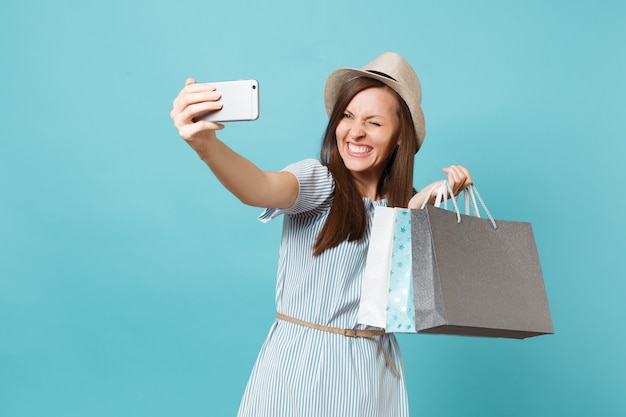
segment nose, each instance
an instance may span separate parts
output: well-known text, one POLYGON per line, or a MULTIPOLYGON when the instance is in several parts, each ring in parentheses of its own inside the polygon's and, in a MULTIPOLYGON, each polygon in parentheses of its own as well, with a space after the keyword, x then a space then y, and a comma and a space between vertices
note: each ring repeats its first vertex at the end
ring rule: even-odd
POLYGON ((350 136, 352 139, 356 139, 361 138, 365 135, 365 131, 364 127, 362 123, 358 121, 355 121, 350 127, 350 136))

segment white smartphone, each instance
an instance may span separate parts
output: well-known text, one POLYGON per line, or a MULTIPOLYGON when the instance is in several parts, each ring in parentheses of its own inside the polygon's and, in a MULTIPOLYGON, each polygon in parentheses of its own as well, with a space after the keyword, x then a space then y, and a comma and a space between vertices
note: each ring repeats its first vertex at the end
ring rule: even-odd
POLYGON ((223 104, 222 109, 214 112, 199 114, 194 117, 194 120, 203 120, 215 122, 250 121, 258 119, 259 115, 259 85, 257 80, 239 80, 235 81, 213 82, 207 83, 216 87, 216 89, 222 96, 220 100, 223 104))

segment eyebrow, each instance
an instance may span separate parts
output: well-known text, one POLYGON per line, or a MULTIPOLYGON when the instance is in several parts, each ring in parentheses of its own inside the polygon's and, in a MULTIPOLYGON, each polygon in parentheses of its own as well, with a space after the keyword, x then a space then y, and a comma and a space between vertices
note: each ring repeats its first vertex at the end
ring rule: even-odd
MULTIPOLYGON (((386 120, 388 118, 382 115, 374 114, 375 115, 370 115, 365 118, 367 120, 374 118, 380 118, 386 120)), ((354 115, 354 112, 350 111, 347 107, 344 112, 351 113, 349 114, 354 115)))

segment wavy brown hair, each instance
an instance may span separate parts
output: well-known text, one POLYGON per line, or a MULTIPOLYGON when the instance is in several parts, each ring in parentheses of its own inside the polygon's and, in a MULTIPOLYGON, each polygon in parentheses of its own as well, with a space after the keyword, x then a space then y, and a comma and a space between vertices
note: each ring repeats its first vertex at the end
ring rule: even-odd
POLYGON ((387 198, 389 207, 406 207, 414 192, 412 184, 413 177, 414 157, 417 150, 417 140, 410 112, 406 104, 394 90, 377 80, 367 77, 357 77, 345 83, 340 91, 324 135, 321 150, 321 161, 329 170, 335 182, 334 199, 327 219, 315 242, 313 255, 318 256, 326 250, 337 246, 344 241, 357 241, 364 238, 367 230, 368 218, 362 199, 350 172, 346 167, 339 153, 335 131, 349 103, 359 92, 371 88, 383 88, 393 92, 398 104, 397 109, 399 124, 396 134, 400 143, 390 155, 383 173, 378 183, 377 196, 387 198))

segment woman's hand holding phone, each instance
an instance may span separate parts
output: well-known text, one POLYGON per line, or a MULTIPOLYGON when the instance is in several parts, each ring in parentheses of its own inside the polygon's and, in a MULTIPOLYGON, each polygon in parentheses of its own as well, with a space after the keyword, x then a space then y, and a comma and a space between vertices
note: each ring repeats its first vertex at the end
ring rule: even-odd
POLYGON ((174 126, 178 129, 179 134, 198 154, 202 159, 202 154, 207 151, 211 141, 216 139, 215 131, 223 129, 224 125, 220 123, 193 119, 199 114, 218 111, 222 108, 221 95, 213 85, 201 83, 196 83, 193 78, 187 78, 185 85, 174 100, 170 116, 174 122, 174 126))

